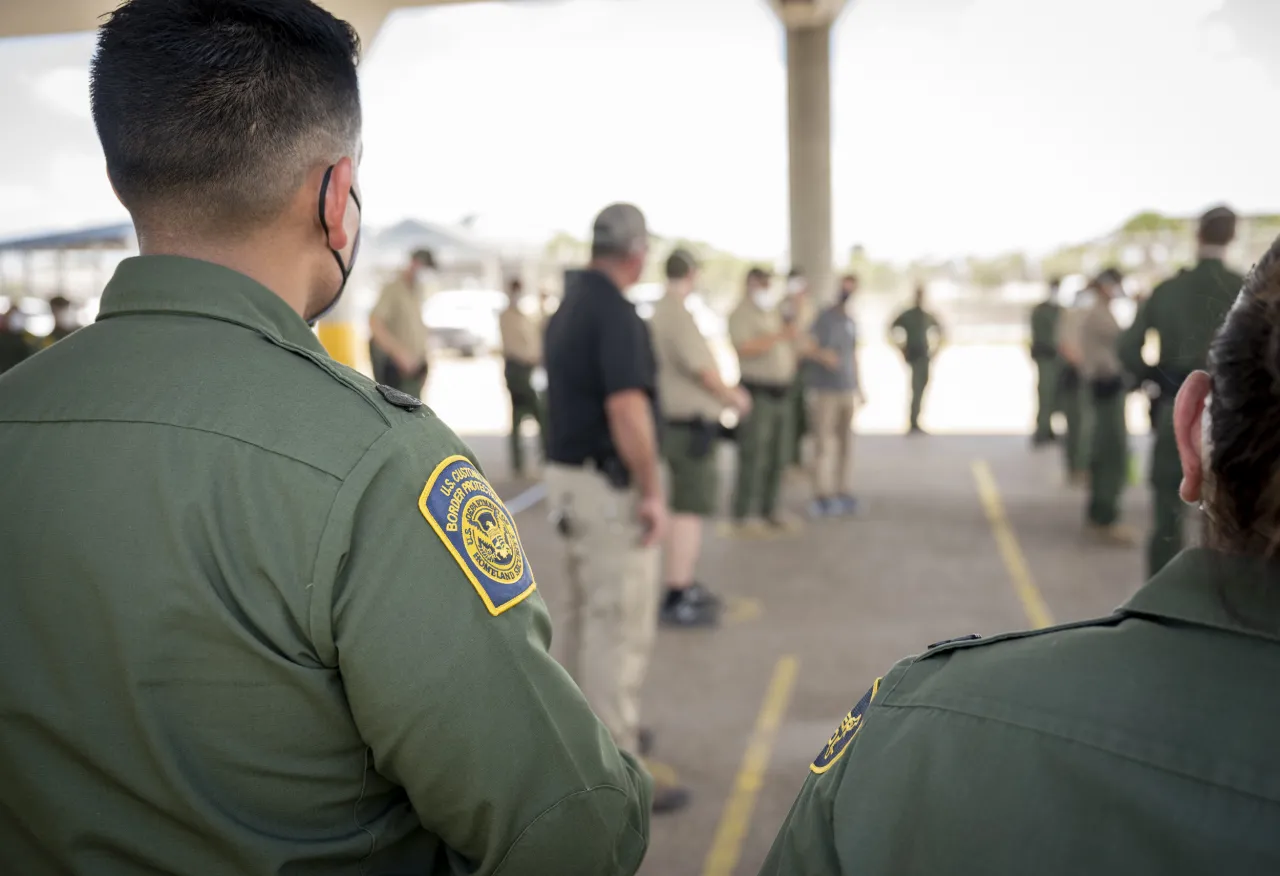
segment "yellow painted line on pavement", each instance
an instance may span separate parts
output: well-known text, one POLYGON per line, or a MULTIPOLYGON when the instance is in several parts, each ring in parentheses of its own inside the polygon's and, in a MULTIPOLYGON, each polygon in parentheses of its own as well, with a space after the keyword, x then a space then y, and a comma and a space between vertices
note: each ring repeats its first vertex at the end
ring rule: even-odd
POLYGON ((724 621, 729 624, 739 624, 760 618, 763 613, 763 603, 758 599, 750 597, 736 597, 730 596, 727 601, 724 621))
POLYGON ((793 654, 778 659, 752 734, 703 867, 703 876, 732 876, 739 859, 743 842, 748 832, 757 797, 770 761, 778 730, 791 698, 799 663, 793 654))
POLYGON ((972 469, 977 489, 1002 558, 1028 620, 1034 627, 1046 627, 1054 624, 1053 617, 1040 591, 1034 582, 1024 555, 1009 524, 996 482, 989 465, 983 459, 972 462, 972 469))

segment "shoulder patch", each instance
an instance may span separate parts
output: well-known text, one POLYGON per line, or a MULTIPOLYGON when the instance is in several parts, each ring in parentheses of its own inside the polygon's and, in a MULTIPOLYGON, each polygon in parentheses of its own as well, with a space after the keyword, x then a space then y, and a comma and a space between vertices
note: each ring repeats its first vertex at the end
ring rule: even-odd
POLYGON ((395 406, 408 410, 415 410, 423 406, 423 402, 414 396, 392 387, 379 383, 376 388, 386 401, 395 406))
POLYGON ((446 459, 436 468, 419 498, 419 510, 458 563, 491 614, 496 617, 526 599, 536 588, 536 582, 520 541, 513 518, 484 476, 464 456, 453 456, 446 459))
POLYGON ((819 775, 826 772, 838 761, 861 728, 864 714, 878 692, 882 678, 877 678, 872 687, 858 702, 842 721, 826 745, 811 764, 811 772, 819 775))

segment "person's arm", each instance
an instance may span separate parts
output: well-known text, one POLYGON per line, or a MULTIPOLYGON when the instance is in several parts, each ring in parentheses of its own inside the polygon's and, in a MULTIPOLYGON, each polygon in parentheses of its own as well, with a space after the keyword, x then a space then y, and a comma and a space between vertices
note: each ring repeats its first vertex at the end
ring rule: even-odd
POLYGON ((647 391, 639 389, 628 389, 608 394, 605 404, 606 414, 614 446, 643 497, 648 498, 661 496, 656 437, 652 404, 647 391))
POLYGON ((791 340, 795 337, 795 332, 790 327, 780 332, 764 334, 743 340, 735 345, 738 355, 743 358, 752 358, 766 354, 778 344, 791 340))
POLYGON ((651 396, 654 376, 652 348, 646 324, 632 311, 620 309, 606 317, 599 334, 599 365, 605 393, 605 412, 614 445, 641 496, 640 516, 647 529, 646 541, 654 541, 661 537, 664 520, 661 509, 665 507, 659 469, 656 433, 651 396))
POLYGON ((883 680, 877 680, 872 687, 845 717, 814 760, 807 780, 779 832, 760 872, 760 876, 840 876, 854 872, 842 867, 836 844, 835 806, 849 768, 850 755, 872 702, 878 694, 883 680))
POLYGON ((373 756, 368 768, 405 789, 414 817, 449 850, 454 869, 484 876, 517 876, 528 873, 585 873, 630 876, 638 869, 647 845, 651 780, 630 756, 620 752, 569 676, 548 653, 551 624, 512 519, 456 437, 430 414, 396 414, 420 421, 395 428, 374 444, 345 480, 328 515, 309 590, 313 600, 311 635, 321 659, 347 695, 356 729, 373 756))
POLYGON ((1121 333, 1117 346, 1117 352, 1124 370, 1139 380, 1145 379, 1150 369, 1142 354, 1148 332, 1151 328, 1151 308, 1153 297, 1140 302, 1137 309, 1133 323, 1121 333))

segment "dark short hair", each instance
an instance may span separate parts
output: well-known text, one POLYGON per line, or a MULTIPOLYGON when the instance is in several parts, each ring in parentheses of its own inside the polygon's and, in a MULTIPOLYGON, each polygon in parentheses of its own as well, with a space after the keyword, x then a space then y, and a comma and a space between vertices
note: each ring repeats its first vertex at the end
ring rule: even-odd
POLYGON ((513 292, 520 291, 523 289, 523 281, 518 277, 513 277, 508 284, 508 289, 513 292))
POLYGON ((1097 277, 1096 280, 1097 284, 1122 284, 1123 280, 1123 276, 1119 270, 1113 267, 1104 269, 1097 277))
POLYGON ((665 274, 668 280, 677 280, 689 277, 697 268, 697 261, 688 251, 681 249, 677 249, 671 253, 666 262, 665 269, 665 274))
POLYGON ((1276 241, 1252 270, 1213 343, 1208 360, 1213 387, 1210 399, 1209 467, 1213 476, 1206 479, 1205 505, 1209 547, 1227 551, 1275 556, 1280 549, 1280 396, 1280 240, 1276 241))
POLYGON ((748 272, 746 278, 748 282, 759 281, 768 282, 770 278, 770 273, 760 267, 752 267, 748 272))
POLYGON ((433 252, 428 249, 417 249, 411 255, 411 261, 421 264, 425 267, 434 269, 437 267, 433 252))
POLYGON ((1199 221, 1198 238, 1202 243, 1213 246, 1225 246, 1231 243, 1236 234, 1237 216, 1232 210, 1226 207, 1216 207, 1203 214, 1199 221))
POLYGON ((49 300, 50 309, 54 311, 68 309, 72 307, 72 302, 64 296, 60 295, 56 295, 49 300))
POLYGON ((361 113, 356 66, 360 43, 352 27, 308 0, 128 0, 107 17, 99 32, 90 83, 92 112, 112 184, 137 223, 182 221, 197 231, 241 232, 272 220, 282 213, 310 170, 354 152, 360 138, 361 113))

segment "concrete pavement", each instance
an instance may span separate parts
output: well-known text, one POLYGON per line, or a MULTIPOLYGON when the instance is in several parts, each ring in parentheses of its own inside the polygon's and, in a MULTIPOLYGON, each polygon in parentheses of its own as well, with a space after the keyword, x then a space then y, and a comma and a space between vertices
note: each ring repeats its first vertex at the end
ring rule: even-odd
MULTIPOLYGON (((885 432, 858 438, 856 483, 866 511, 857 519, 812 523, 796 536, 741 542, 712 534, 705 553, 701 577, 730 600, 727 624, 712 632, 661 631, 646 691, 645 718, 657 733, 657 768, 673 772, 694 791, 694 804, 684 813, 656 818, 644 876, 725 876, 756 872, 816 753, 854 701, 897 660, 942 639, 969 633, 989 634, 1030 625, 1025 587, 1029 586, 1057 622, 1107 613, 1141 583, 1141 551, 1098 547, 1082 536, 1083 494, 1062 486, 1057 450, 1032 452, 1023 434, 1014 434, 1013 392, 1027 392, 1030 367, 1018 349, 950 350, 952 375, 940 361, 933 427, 942 434, 912 440, 885 432), (973 463, 984 464, 1030 580, 1011 574, 1008 550, 1001 554, 973 463), (986 435, 956 434, 983 425, 978 410, 994 411, 986 435), (966 412, 959 422, 947 420, 947 410, 966 412), (971 401, 948 397, 967 390, 971 401)), ((482 423, 495 415, 461 376, 481 374, 489 365, 473 362, 438 368, 430 399, 439 414, 466 434, 504 497, 520 496, 529 486, 505 477, 505 441, 482 423)), ((516 518, 552 616, 559 615, 564 589, 559 548, 539 503, 516 518)), ((1145 530, 1148 518, 1146 490, 1130 488, 1124 503, 1129 521, 1145 530)), ((787 502, 799 511, 808 495, 803 481, 788 485, 787 502)), ((904 404, 906 394, 886 385, 883 394, 904 404)), ((1029 423, 1029 400, 1022 407, 1022 429, 1029 423)), ((873 366, 890 375, 893 360, 873 366)), ((727 450, 722 463, 728 472, 733 457, 727 450)), ((886 424, 894 402, 884 402, 886 424)))

